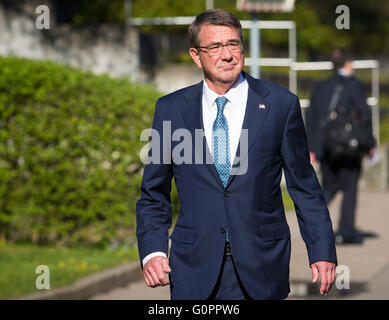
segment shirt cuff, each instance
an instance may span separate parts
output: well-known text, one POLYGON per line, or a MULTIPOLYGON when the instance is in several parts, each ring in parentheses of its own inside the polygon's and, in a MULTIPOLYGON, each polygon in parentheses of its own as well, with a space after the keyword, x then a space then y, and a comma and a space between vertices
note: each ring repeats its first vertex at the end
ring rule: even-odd
POLYGON ((142 263, 143 267, 144 267, 148 260, 149 260, 154 257, 158 256, 167 257, 167 255, 163 252, 154 252, 150 254, 145 257, 142 261, 142 263))

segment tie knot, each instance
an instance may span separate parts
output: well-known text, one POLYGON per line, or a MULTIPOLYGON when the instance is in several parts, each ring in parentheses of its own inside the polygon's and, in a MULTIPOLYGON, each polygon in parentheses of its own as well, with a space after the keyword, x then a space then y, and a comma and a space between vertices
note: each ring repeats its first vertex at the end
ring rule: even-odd
POLYGON ((218 110, 218 114, 219 112, 223 113, 223 110, 227 102, 227 98, 223 96, 220 96, 216 98, 216 102, 218 110))

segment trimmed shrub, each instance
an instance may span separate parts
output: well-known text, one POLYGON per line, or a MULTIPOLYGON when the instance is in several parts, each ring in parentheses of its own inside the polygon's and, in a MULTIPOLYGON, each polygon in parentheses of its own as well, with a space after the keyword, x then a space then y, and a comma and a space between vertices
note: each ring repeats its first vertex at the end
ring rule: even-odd
POLYGON ((0 57, 0 236, 10 241, 26 241, 36 243, 94 244, 104 246, 114 241, 124 241, 133 238, 135 223, 135 203, 138 198, 143 165, 139 157, 139 152, 145 143, 139 139, 142 130, 151 126, 155 103, 160 94, 153 89, 122 79, 112 79, 105 75, 100 76, 50 62, 0 57))

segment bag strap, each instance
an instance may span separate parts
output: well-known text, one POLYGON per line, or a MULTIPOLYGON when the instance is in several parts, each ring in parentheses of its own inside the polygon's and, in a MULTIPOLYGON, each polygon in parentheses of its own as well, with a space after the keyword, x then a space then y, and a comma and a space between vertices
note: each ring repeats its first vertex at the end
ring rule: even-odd
POLYGON ((330 102, 329 109, 328 108, 329 112, 330 113, 335 110, 337 106, 340 99, 340 97, 344 87, 342 84, 337 84, 333 92, 330 102))

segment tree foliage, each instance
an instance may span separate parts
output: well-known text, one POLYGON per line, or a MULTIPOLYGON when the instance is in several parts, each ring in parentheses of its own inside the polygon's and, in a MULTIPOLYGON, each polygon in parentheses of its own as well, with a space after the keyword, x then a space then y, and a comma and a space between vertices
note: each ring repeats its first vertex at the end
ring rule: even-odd
MULTIPOLYGON (((295 20, 297 28, 298 45, 301 57, 305 58, 316 59, 323 55, 327 55, 334 47, 343 46, 348 47, 360 56, 376 54, 381 54, 387 50, 389 45, 386 35, 389 31, 389 1, 377 0, 345 0, 340 2, 336 0, 319 1, 305 0, 297 0, 295 10, 290 13, 260 13, 259 18, 265 20, 295 20), (337 15, 334 10, 339 4, 346 5, 350 8, 351 29, 347 30, 338 30, 335 25, 337 15)), ((132 0, 132 17, 194 16, 205 9, 206 0, 132 0)), ((97 0, 92 2, 79 0, 77 12, 74 16, 74 22, 79 24, 86 23, 94 23, 111 22, 124 23, 124 0, 97 0)), ((263 41, 265 45, 274 48, 287 48, 287 32, 272 30, 263 32, 263 41)), ((236 0, 214 0, 214 6, 228 10, 238 15, 239 19, 250 19, 250 13, 237 11, 236 0)), ((142 29, 151 32, 157 32, 161 30, 167 30, 171 32, 185 33, 187 29, 182 27, 168 28, 155 27, 142 29)))

